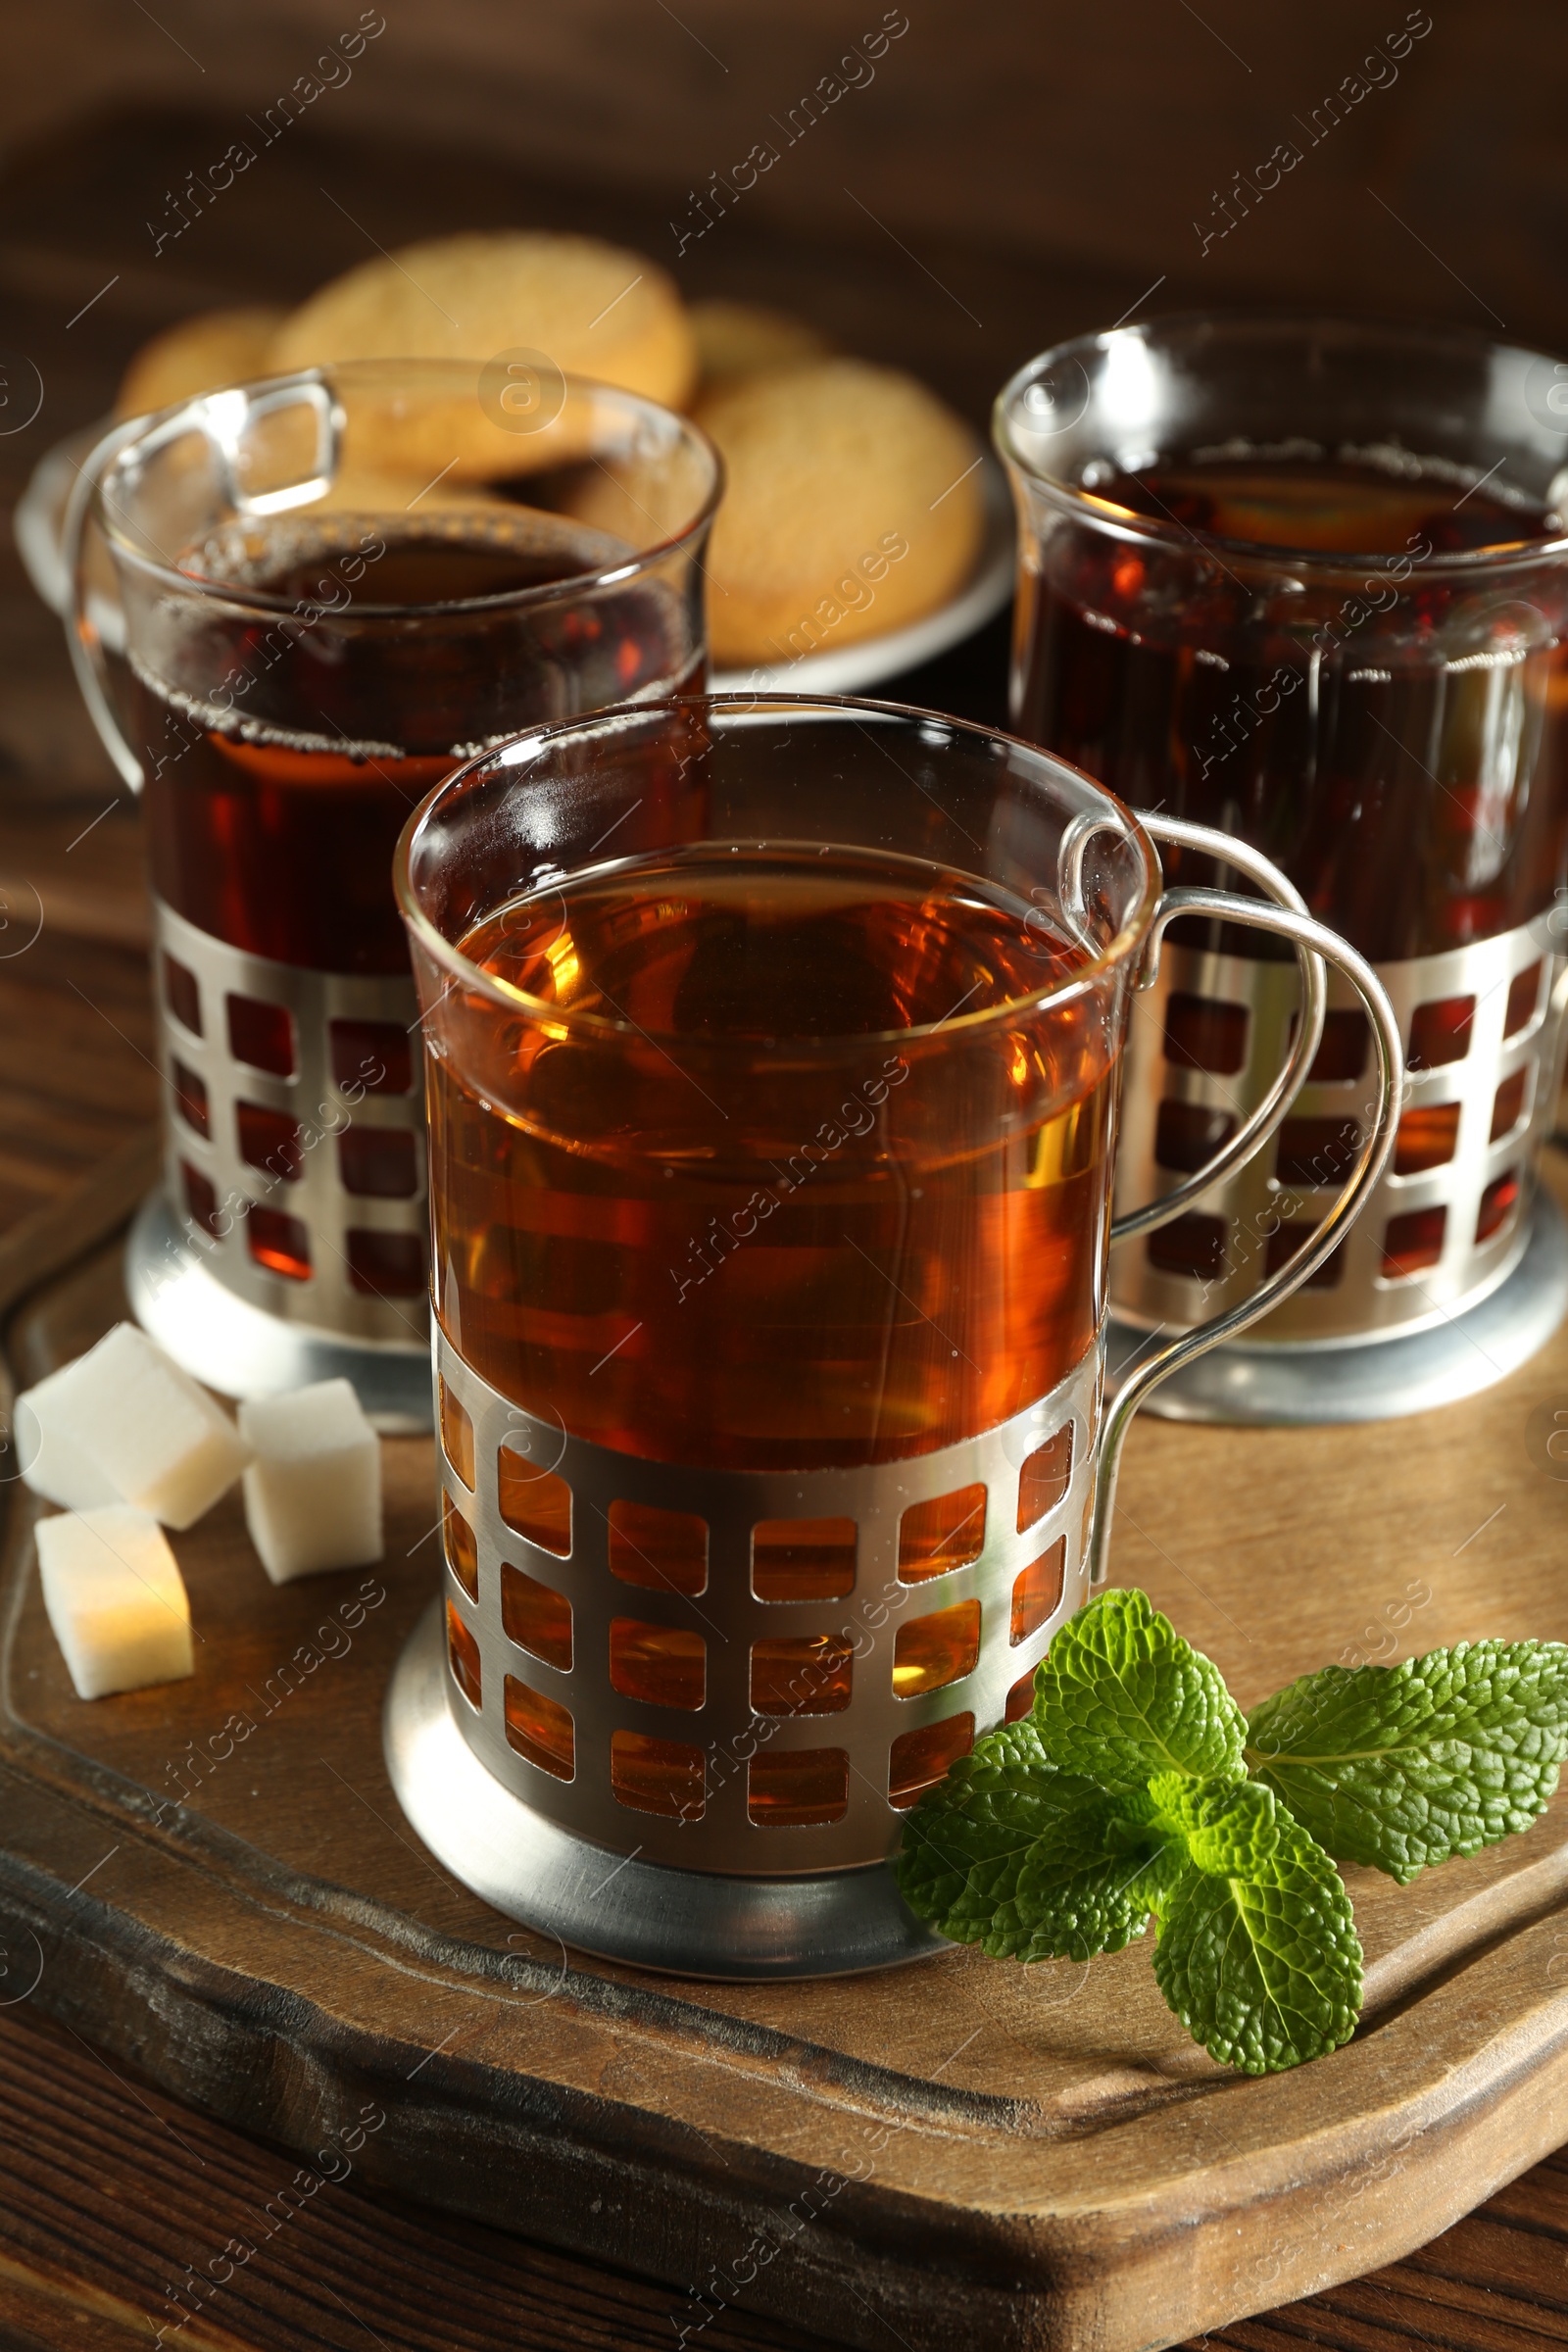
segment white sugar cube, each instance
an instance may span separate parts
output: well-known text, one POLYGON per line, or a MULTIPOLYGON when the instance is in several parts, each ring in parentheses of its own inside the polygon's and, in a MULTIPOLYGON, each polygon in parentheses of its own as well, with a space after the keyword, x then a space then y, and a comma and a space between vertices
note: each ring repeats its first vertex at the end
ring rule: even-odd
POLYGON ((82 1510, 120 1500, 117 1490, 87 1450, 60 1425, 52 1403, 74 1367, 67 1365, 17 1397, 14 1416, 16 1465, 26 1486, 47 1500, 70 1509, 82 1510))
POLYGON ((40 1520, 36 1534, 45 1607, 79 1697, 92 1698, 191 1676, 194 1665, 189 1604, 179 1570, 159 1523, 151 1514, 123 1503, 40 1520))
POLYGON ((218 1404, 135 1326, 122 1322, 90 1350, 30 1393, 31 1409, 44 1438, 46 1452, 61 1445, 72 1460, 85 1460, 102 1474, 118 1496, 176 1529, 188 1528, 228 1489, 249 1459, 249 1449, 218 1404))
POLYGON ((277 1584, 321 1571, 364 1565, 381 1558, 383 1550, 380 1445, 349 1381, 339 1378, 290 1393, 243 1402, 239 1413, 240 1432, 255 1455, 242 1480, 246 1517, 252 1540, 271 1580, 277 1584))

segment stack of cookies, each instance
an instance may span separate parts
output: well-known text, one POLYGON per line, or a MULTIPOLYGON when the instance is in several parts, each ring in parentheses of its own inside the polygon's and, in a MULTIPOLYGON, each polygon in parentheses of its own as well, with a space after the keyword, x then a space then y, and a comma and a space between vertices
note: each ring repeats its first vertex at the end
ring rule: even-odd
MULTIPOLYGON (((161 335, 135 358, 120 392, 119 414, 139 415, 226 384, 351 360, 487 359, 520 350, 545 355, 560 370, 626 388, 692 415, 722 455, 727 486, 710 544, 709 616, 711 657, 716 669, 772 666, 902 627, 943 607, 969 582, 984 529, 979 446, 970 429, 911 376, 835 353, 805 323, 755 306, 719 300, 684 306, 667 274, 642 256, 583 236, 510 230, 437 238, 368 262, 324 286, 292 314, 255 307, 201 315, 161 335)), ((479 430, 442 496, 472 498, 478 485, 507 471, 507 444, 479 430)), ((357 457, 355 492, 363 498, 389 485, 386 453, 368 450, 357 457)))

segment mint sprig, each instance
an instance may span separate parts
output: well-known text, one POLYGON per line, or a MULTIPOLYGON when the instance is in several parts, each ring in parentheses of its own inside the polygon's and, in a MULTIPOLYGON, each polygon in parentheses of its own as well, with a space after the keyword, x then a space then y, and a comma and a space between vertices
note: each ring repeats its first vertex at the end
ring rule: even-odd
POLYGON ((979 1941, 990 1956, 1030 1961, 1056 1956, 1085 1960, 1144 1934, 1151 1900, 1147 1887, 1157 1861, 1158 1837, 1115 1798, 1084 1777, 1054 1768, 1032 1721, 994 1731, 954 1767, 945 1788, 954 1801, 939 1808, 922 1799, 918 1833, 906 1838, 900 1880, 909 1904, 956 1940, 979 1941))
POLYGON ((944 1935, 1004 1959, 1087 1958, 1125 1946, 1156 1919, 1155 1979, 1170 2007, 1213 2057, 1251 2075, 1283 2070, 1337 2048, 1354 2033, 1361 1999, 1361 1949, 1337 1860, 1368 1863, 1404 1884, 1423 1868, 1526 1829, 1549 1801, 1568 1743, 1568 1645, 1529 1642, 1460 1644, 1395 1667, 1327 1668, 1289 1687, 1243 1718, 1214 1664, 1190 1646, 1137 1590, 1105 1591, 1058 1631, 1036 1675, 1032 1715, 987 1734, 908 1814, 896 1871, 906 1902, 944 1935))
POLYGON ((1217 2060, 1252 2074, 1280 2071, 1335 2049, 1353 2034, 1362 1995, 1362 1955, 1348 1896, 1329 1856, 1261 1785, 1246 1782, 1205 1787, 1190 1842, 1190 1867, 1178 1874, 1159 1918, 1154 1976, 1170 2008, 1217 2060))
POLYGON ((1037 1672, 1034 1716, 1051 1757, 1063 1769, 1083 1771, 1106 1788, 1132 1790, 1146 1786, 1152 1775, 1170 1770, 1204 1778, 1243 1778, 1247 1724, 1214 1664, 1190 1646, 1140 1591, 1115 1589, 1105 1592, 1062 1626, 1037 1672))
POLYGON ((1478 1849, 1531 1825, 1555 1791, 1568 1730, 1568 1650, 1561 1643, 1483 1642, 1433 1652, 1396 1667, 1328 1668, 1288 1688, 1254 1709, 1248 1726, 1248 1764, 1329 1851, 1340 1858, 1369 1864, 1407 1884, 1423 1868, 1478 1849))

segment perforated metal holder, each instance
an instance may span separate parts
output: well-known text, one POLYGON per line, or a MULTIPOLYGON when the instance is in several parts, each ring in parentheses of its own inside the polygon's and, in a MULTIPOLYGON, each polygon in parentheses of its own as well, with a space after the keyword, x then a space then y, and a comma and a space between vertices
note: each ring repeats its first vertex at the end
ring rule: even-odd
MULTIPOLYGON (((453 1739, 529 1816, 506 1868, 514 1898, 521 1871, 529 1920, 583 1947, 628 1955, 625 1899, 657 1870, 748 1882, 719 1904, 738 1936, 737 1973, 751 1973, 740 1921, 760 1903, 793 1973, 879 1965, 932 1946, 896 1901, 882 1902, 883 1930, 865 1920, 863 1874, 894 1850, 906 1808, 988 1725, 1027 1705, 1033 1672, 1055 1628, 1087 1598, 1099 1385, 1098 1348, 1045 1399, 985 1435, 924 1454, 862 1468, 765 1474, 670 1466, 575 1439, 523 1412, 479 1378, 438 1329, 446 1617, 405 1660, 388 1704, 388 1755, 401 1802, 429 1843, 474 1884, 498 1814, 453 1747, 453 1739), (766 1561, 802 1527, 838 1530, 814 1597, 779 1597, 766 1561), (617 1859, 631 1848, 641 1873, 617 1893, 617 1859), (452 1676, 432 1674, 430 1645, 447 1651, 452 1676), (831 1884, 847 1874, 862 1886, 854 1901, 831 1884), (587 1870, 579 1845, 597 1847, 603 1867, 587 1870)), ((632 1922, 640 1959, 667 1968, 693 1965, 632 1922)))
POLYGON ((652 1863, 635 1854, 619 1855, 567 1832, 522 1803, 487 1772, 464 1738, 453 1715, 441 1601, 432 1601, 399 1659, 384 1704, 383 1743, 393 1783, 412 1827, 466 1886, 497 1908, 566 1945, 656 1971, 735 1981, 860 1973, 913 1961, 946 1948, 943 1939, 912 1917, 884 1864, 786 1879, 750 1879, 652 1863))
POLYGON ((323 973, 238 951, 154 901, 160 1064, 166 1087, 166 1185, 146 1202, 127 1243, 126 1286, 137 1320, 190 1372, 224 1394, 253 1396, 334 1376, 349 1377, 377 1425, 392 1431, 430 1427, 423 1129, 415 992, 411 977, 323 973))
MULTIPOLYGON (((1568 1245, 1557 1208, 1534 1184, 1540 1150, 1552 1127, 1565 1042, 1568 967, 1547 917, 1448 953, 1377 966, 1400 1026, 1406 1071, 1398 1144, 1362 1215, 1319 1272, 1249 1335, 1180 1368, 1150 1400, 1154 1413, 1190 1420, 1349 1422, 1405 1415, 1475 1394, 1506 1376, 1544 1345, 1568 1311, 1568 1245)), ((1119 1255, 1113 1271, 1111 1379, 1154 1331, 1165 1333, 1246 1299, 1331 1205, 1371 1104, 1369 1041, 1356 998, 1341 973, 1329 972, 1325 1046, 1273 1145, 1202 1195, 1185 1217, 1119 1255)), ((1131 1201, 1158 1193, 1261 1097, 1296 1018, 1297 981, 1289 965, 1170 946, 1154 986, 1137 1003, 1129 1044, 1117 1194, 1131 1201)))

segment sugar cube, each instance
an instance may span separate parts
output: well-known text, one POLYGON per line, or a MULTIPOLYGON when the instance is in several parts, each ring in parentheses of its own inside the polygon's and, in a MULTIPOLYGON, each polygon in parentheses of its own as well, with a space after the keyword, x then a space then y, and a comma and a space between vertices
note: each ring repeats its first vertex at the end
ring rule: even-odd
POLYGON ((317 1572, 367 1564, 383 1556, 380 1446, 350 1382, 339 1377, 297 1391, 243 1402, 239 1416, 241 1434, 255 1454, 242 1479, 246 1517, 253 1543, 272 1582, 279 1584, 317 1572))
POLYGON ((126 1504, 113 1504, 40 1520, 36 1532, 45 1608, 79 1697, 92 1698, 191 1676, 194 1664, 189 1605, 180 1572, 160 1524, 150 1513, 126 1504))
POLYGON ((107 1479, 115 1494, 176 1529, 188 1528, 228 1489, 249 1459, 249 1450, 220 1407, 135 1326, 122 1322, 92 1348, 29 1394, 31 1410, 44 1437, 45 1449, 64 1445, 70 1458, 89 1462, 107 1479))
POLYGON ((69 1509, 82 1510, 120 1500, 116 1488, 86 1449, 59 1424, 53 1402, 74 1367, 67 1365, 17 1397, 14 1414, 16 1464, 26 1486, 46 1499, 69 1509))

